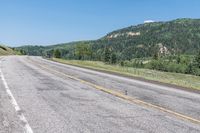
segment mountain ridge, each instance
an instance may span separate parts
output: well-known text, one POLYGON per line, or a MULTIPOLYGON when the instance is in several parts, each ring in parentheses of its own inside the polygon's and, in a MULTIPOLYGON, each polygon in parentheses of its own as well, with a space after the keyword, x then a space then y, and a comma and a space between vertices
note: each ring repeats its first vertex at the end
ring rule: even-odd
MULTIPOLYGON (((96 60, 101 60, 101 57, 105 50, 105 47, 109 47, 117 56, 121 60, 129 60, 135 58, 151 57, 157 53, 162 56, 168 55, 183 54, 193 54, 197 52, 200 48, 200 19, 182 18, 183 19, 178 19, 170 21, 166 21, 146 23, 137 25, 133 25, 128 27, 116 30, 109 33, 99 39, 90 41, 82 41, 66 43, 47 46, 41 46, 40 53, 35 55, 44 55, 46 51, 50 51, 54 49, 60 49, 63 53, 66 58, 72 56, 75 52, 75 45, 86 44, 90 46, 93 52, 93 58, 96 60), (69 50, 74 50, 73 52, 69 52, 69 50)), ((19 47, 16 49, 24 49, 27 53, 32 50, 29 50, 25 47, 19 47)), ((32 46, 27 46, 30 47, 32 46)), ((37 47, 39 46, 34 46, 37 47)))

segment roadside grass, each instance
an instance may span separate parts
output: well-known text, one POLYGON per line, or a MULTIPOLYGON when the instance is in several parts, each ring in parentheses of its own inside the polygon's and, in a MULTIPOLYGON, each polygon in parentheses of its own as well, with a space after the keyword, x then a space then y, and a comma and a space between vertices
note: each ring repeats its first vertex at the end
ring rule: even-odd
POLYGON ((71 60, 66 60, 62 59, 52 58, 51 60, 61 63, 66 64, 73 65, 81 67, 88 68, 96 70, 100 70, 102 71, 114 73, 132 77, 137 77, 142 78, 147 80, 156 81, 163 83, 166 83, 179 86, 193 89, 200 90, 200 77, 186 74, 174 73, 157 71, 155 70, 143 69, 128 67, 124 67, 117 65, 112 65, 106 64, 102 62, 96 61, 89 61, 71 60))
POLYGON ((0 56, 7 55, 13 55, 14 53, 14 51, 12 49, 2 45, 0 45, 0 56))

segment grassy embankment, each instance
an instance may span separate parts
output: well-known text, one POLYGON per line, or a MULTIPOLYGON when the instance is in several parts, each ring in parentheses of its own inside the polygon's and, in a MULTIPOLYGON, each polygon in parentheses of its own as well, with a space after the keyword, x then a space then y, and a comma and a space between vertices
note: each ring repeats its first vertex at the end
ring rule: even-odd
POLYGON ((7 55, 12 55, 16 53, 12 50, 12 49, 5 46, 0 45, 0 56, 7 55))
POLYGON ((184 87, 193 89, 200 90, 200 77, 191 75, 175 73, 166 72, 156 71, 157 70, 141 69, 128 67, 124 67, 117 65, 109 65, 102 62, 94 61, 88 61, 70 60, 66 60, 54 58, 51 60, 62 63, 67 64, 83 67, 92 69, 104 71, 113 73, 120 74, 131 77, 137 77, 142 78, 147 80, 156 81, 163 83, 167 83, 170 84, 184 87))

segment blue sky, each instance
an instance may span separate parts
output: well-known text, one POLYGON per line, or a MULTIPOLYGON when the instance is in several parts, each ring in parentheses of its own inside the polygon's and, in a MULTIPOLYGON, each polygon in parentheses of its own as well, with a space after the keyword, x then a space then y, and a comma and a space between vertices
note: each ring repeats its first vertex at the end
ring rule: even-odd
POLYGON ((31 45, 47 45, 60 43, 81 40, 88 40, 97 39, 114 30, 125 27, 142 23, 146 20, 165 21, 174 19, 179 18, 200 18, 200 0, 0 0, 0 43, 2 43, 10 46, 31 45))

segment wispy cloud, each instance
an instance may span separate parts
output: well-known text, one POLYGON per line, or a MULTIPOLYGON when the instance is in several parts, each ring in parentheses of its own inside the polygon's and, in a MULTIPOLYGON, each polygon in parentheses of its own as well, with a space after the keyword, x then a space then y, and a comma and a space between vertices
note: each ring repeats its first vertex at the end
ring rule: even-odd
POLYGON ((145 20, 144 23, 149 23, 156 22, 154 20, 145 20))

